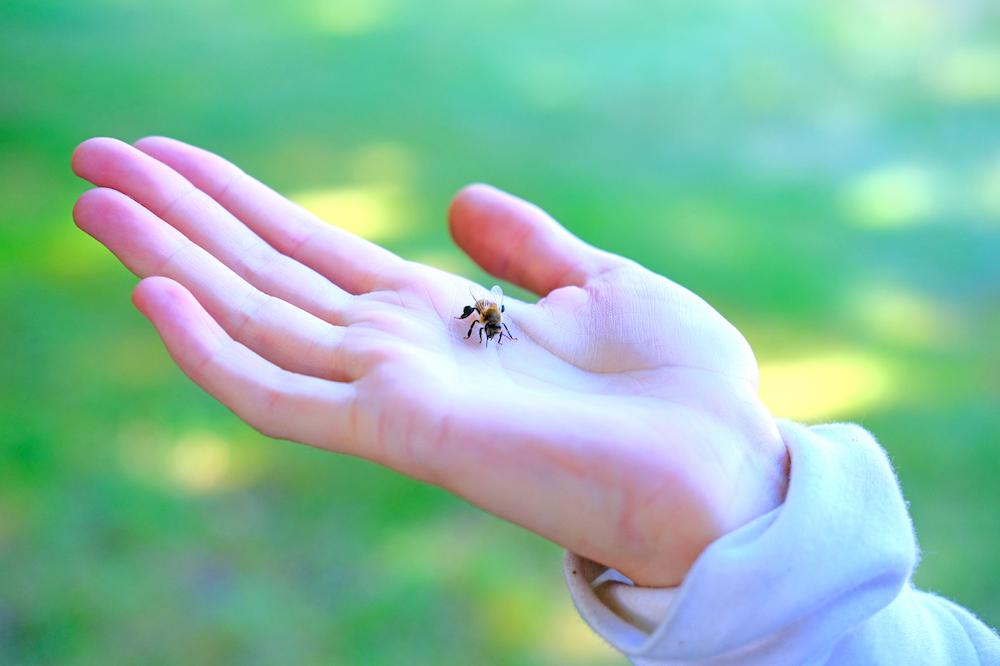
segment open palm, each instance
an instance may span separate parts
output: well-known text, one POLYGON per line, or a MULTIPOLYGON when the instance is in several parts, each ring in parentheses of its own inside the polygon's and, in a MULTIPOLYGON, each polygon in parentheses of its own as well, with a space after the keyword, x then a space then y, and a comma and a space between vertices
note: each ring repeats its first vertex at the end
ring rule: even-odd
POLYGON ((584 244, 534 206, 486 186, 469 186, 456 197, 449 216, 455 242, 487 271, 544 297, 535 305, 506 298, 504 321, 518 339, 488 346, 466 336, 471 319, 456 319, 471 302, 469 280, 404 259, 316 218, 213 154, 173 140, 153 137, 131 146, 109 138, 86 141, 73 156, 74 171, 99 187, 82 195, 74 211, 76 221, 142 279, 133 300, 155 325, 175 361, 187 375, 255 428, 269 435, 366 458, 454 492, 481 507, 648 585, 676 585, 706 544, 781 503, 785 491, 787 456, 770 415, 756 397, 756 362, 743 337, 699 297, 629 261, 584 244))

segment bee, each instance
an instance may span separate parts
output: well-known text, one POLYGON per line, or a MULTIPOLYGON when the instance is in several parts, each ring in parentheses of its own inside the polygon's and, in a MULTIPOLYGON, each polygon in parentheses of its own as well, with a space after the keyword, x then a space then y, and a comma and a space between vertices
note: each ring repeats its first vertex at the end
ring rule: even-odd
POLYGON ((471 306, 465 306, 463 314, 455 319, 466 319, 475 312, 479 312, 479 317, 473 321, 467 335, 464 339, 469 339, 476 324, 480 323, 479 337, 481 344, 484 329, 486 333, 487 345, 495 336, 499 336, 497 344, 501 344, 504 331, 509 339, 516 340, 510 333, 506 325, 502 320, 502 314, 505 309, 503 302, 503 294, 501 286, 497 285, 492 288, 490 295, 477 297, 470 285, 470 292, 475 304, 471 306))

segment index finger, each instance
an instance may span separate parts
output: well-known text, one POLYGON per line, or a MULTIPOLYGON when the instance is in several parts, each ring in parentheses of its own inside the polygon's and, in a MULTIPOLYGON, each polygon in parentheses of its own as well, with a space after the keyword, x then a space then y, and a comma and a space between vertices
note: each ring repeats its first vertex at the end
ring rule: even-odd
POLYGON ((213 153, 170 138, 154 136, 141 139, 134 144, 139 150, 171 167, 215 200, 278 251, 315 270, 349 293, 356 295, 369 292, 390 284, 394 272, 403 268, 404 260, 381 247, 322 220, 250 176, 230 162, 213 153))

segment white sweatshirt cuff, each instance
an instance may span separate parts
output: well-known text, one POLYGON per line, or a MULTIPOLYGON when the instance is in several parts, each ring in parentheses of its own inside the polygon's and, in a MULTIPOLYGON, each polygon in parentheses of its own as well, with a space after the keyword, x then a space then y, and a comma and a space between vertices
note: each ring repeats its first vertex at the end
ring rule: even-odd
POLYGON ((847 633, 891 603, 908 582, 918 554, 906 506, 886 455, 869 433, 857 426, 844 424, 808 427, 781 420, 777 425, 791 457, 790 479, 785 504, 709 545, 678 587, 666 589, 638 588, 618 573, 572 554, 566 554, 565 572, 574 603, 591 628, 638 665, 669 663, 763 665, 821 663, 847 633))

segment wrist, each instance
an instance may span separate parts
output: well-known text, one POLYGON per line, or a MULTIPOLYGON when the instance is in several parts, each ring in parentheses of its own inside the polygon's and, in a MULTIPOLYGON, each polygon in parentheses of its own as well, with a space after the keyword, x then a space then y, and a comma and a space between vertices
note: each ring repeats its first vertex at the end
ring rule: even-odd
POLYGON ((710 445, 688 447, 689 456, 678 477, 670 480, 663 495, 640 513, 659 511, 660 515, 634 516, 636 520, 648 519, 655 526, 647 533, 654 536, 645 544, 648 550, 630 559, 622 557, 610 566, 643 587, 670 587, 679 585, 702 552, 715 541, 779 507, 784 502, 789 483, 790 457, 774 419, 755 395, 741 418, 732 419, 727 426, 700 433, 701 438, 714 440, 710 445), (732 423, 743 425, 733 430, 732 423))

